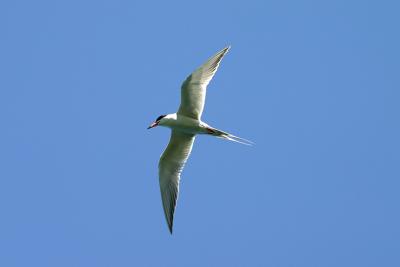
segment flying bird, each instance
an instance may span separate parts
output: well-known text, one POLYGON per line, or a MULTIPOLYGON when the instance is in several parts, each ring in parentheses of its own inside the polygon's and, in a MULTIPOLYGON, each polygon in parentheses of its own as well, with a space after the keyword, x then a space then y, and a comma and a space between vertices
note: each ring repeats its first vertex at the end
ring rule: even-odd
POLYGON ((181 101, 179 109, 176 113, 159 116, 148 128, 148 129, 160 126, 171 128, 171 135, 169 143, 160 158, 158 167, 159 169, 159 179, 162 202, 166 220, 171 234, 172 234, 174 213, 178 197, 180 177, 185 164, 191 152, 194 141, 197 134, 202 134, 209 135, 244 144, 251 145, 251 141, 238 137, 210 126, 201 120, 201 116, 204 108, 207 86, 219 67, 221 60, 231 47, 229 46, 220 51, 210 58, 190 75, 186 78, 181 87, 181 101))

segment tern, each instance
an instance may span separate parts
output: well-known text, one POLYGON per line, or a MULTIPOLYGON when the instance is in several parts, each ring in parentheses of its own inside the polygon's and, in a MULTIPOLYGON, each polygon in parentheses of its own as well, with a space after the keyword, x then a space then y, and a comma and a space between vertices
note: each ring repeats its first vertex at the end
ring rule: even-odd
POLYGON ((172 234, 174 214, 178 197, 180 177, 185 164, 191 152, 194 141, 197 134, 202 134, 209 135, 244 144, 251 145, 251 141, 238 137, 210 126, 201 120, 201 116, 204 108, 207 86, 219 67, 221 60, 231 47, 229 46, 218 52, 186 78, 181 87, 181 101, 179 109, 176 113, 160 116, 147 128, 150 129, 159 126, 167 127, 171 129, 171 135, 169 143, 160 158, 158 167, 159 169, 159 179, 162 202, 165 216, 170 233, 172 234))

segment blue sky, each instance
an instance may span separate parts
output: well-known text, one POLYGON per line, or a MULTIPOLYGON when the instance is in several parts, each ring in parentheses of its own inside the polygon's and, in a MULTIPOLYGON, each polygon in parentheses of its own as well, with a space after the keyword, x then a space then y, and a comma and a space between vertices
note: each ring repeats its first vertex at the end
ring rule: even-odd
POLYGON ((399 3, 395 1, 204 1, 199 2, 177 1, 6 1, 0 2, 0 266, 10 266, 316 266, 400 266, 400 221, 399 202, 400 173, 399 74, 400 68, 399 3), (190 159, 183 174, 173 236, 169 234, 162 211, 157 174, 158 158, 169 140, 169 130, 160 128, 149 131, 145 128, 160 114, 175 112, 179 104, 180 86, 186 76, 209 57, 229 43, 232 47, 210 85, 203 119, 211 125, 256 142, 256 146, 250 147, 202 136, 197 139, 190 159))

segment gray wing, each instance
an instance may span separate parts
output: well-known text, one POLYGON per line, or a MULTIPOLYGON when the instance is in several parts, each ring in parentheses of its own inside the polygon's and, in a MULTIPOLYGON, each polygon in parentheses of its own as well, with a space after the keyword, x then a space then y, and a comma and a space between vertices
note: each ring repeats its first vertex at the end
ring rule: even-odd
POLYGON ((159 163, 159 178, 162 201, 165 215, 171 235, 172 233, 173 221, 174 213, 178 196, 180 176, 186 162, 190 154, 195 137, 194 135, 188 134, 174 130, 171 130, 171 137, 168 145, 161 156, 159 163))
POLYGON ((181 103, 179 108, 178 113, 179 114, 199 120, 203 111, 204 107, 206 94, 206 90, 207 86, 216 72, 222 59, 227 52, 230 48, 230 45, 217 53, 201 66, 190 75, 186 79, 183 83, 181 89, 181 103))

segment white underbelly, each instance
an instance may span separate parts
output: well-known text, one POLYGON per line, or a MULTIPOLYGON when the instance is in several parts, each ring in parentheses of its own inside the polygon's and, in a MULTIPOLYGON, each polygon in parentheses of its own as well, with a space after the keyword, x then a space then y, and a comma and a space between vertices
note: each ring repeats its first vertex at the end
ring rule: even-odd
POLYGON ((186 133, 193 134, 203 134, 207 133, 207 131, 203 125, 205 124, 203 122, 194 119, 183 116, 178 116, 176 120, 169 122, 171 123, 167 126, 173 129, 178 130, 186 133))

